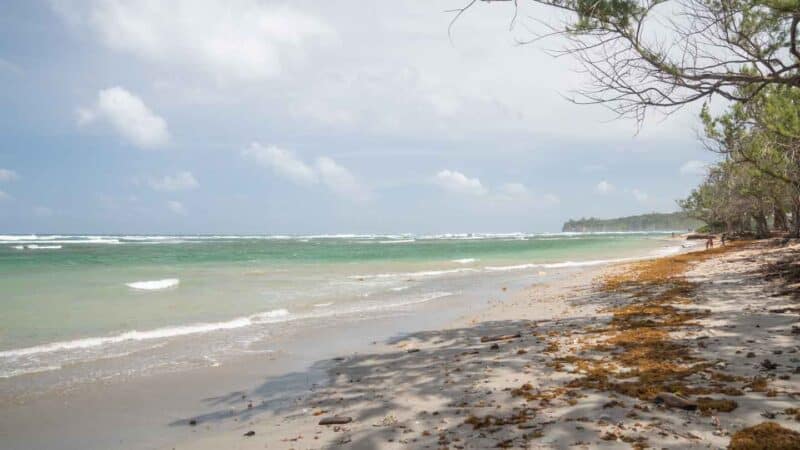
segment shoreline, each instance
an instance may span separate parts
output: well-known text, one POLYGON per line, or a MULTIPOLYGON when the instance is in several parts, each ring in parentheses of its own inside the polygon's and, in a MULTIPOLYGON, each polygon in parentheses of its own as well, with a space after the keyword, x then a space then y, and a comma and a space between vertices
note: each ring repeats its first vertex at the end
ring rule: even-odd
MULTIPOLYGON (((588 374, 568 358, 586 344, 587 335, 615 318, 614 308, 626 308, 632 300, 617 292, 602 291, 603 281, 628 271, 632 264, 621 264, 581 272, 585 276, 568 278, 552 285, 525 289, 481 312, 460 318, 444 328, 415 333, 389 341, 381 351, 351 354, 330 361, 326 383, 315 387, 287 407, 271 409, 267 404, 248 408, 258 390, 228 400, 224 406, 230 409, 229 428, 195 417, 197 426, 187 425, 194 435, 169 448, 211 449, 216 448, 484 448, 488 447, 563 448, 574 446, 585 448, 687 448, 726 447, 734 433, 769 420, 789 429, 800 430, 800 423, 794 417, 800 393, 798 346, 791 338, 797 318, 791 312, 793 290, 775 296, 776 287, 756 272, 789 254, 800 253, 800 243, 782 247, 761 242, 716 252, 692 252, 684 277, 696 286, 690 297, 704 312, 678 328, 670 328, 668 336, 701 360, 709 360, 713 366, 685 379, 701 393, 703 384, 745 383, 743 389, 727 388, 732 396, 711 396, 735 404, 733 411, 703 409, 691 412, 644 396, 637 398, 598 388, 563 388, 588 374), (330 426, 317 424, 324 417, 352 418, 351 422, 330 426), (747 325, 744 334, 730 331, 747 325), (761 379, 771 387, 760 388, 761 379)), ((702 395, 679 397, 694 401, 702 395)), ((655 261, 667 261, 676 257, 662 257, 655 261)))
MULTIPOLYGON (((599 292, 598 282, 642 261, 548 271, 549 281, 541 282, 536 272, 509 273, 510 282, 472 293, 484 301, 469 304, 478 311, 462 311, 448 321, 434 313, 454 306, 443 301, 421 317, 383 317, 358 325, 333 348, 317 345, 327 341, 325 326, 306 336, 292 338, 294 347, 309 349, 301 358, 281 352, 245 356, 219 367, 95 385, 23 404, 0 407, 0 436, 9 448, 225 448, 426 448, 445 440, 454 448, 481 448, 505 442, 525 429, 531 448, 558 448, 568 436, 573 442, 615 447, 597 431, 590 434, 585 417, 572 415, 571 409, 588 401, 596 423, 624 423, 622 411, 608 411, 602 405, 615 401, 629 405, 629 401, 590 390, 550 411, 537 407, 528 424, 495 424, 491 433, 464 424, 471 417, 501 417, 524 407, 511 393, 527 381, 545 392, 570 379, 570 374, 555 370, 553 348, 570 351, 582 338, 553 342, 581 329, 587 329, 612 318, 607 308, 625 301, 599 292), (351 423, 332 427, 317 425, 320 417, 344 415, 354 418, 351 423), (481 337, 522 334, 520 339, 501 340, 493 344, 480 342, 481 337), (405 319, 406 332, 388 331, 405 319)), ((717 263, 728 255, 721 255, 699 263, 699 274, 690 273, 709 286, 739 289, 740 274, 725 274, 732 269, 717 263)), ((642 438, 667 448, 718 445, 730 437, 730 429, 716 435, 707 429, 700 442, 687 441, 674 432, 666 442, 652 432, 637 429, 642 438)), ((747 261, 765 257, 772 249, 745 250, 747 261)), ((675 256, 646 258, 645 262, 667 260, 675 256)), ((652 403, 635 404, 635 408, 652 408, 652 403)), ((793 356, 797 347, 781 353, 793 356)), ((766 291, 766 284, 750 290, 766 291)), ((782 410, 792 405, 782 399, 782 410)), ((800 385, 790 388, 800 393, 800 385)))

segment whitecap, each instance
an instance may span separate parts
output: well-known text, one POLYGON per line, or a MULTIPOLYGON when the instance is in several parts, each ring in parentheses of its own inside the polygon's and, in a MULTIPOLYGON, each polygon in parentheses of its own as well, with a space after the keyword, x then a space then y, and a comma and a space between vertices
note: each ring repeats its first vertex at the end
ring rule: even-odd
POLYGON ((142 290, 159 290, 174 287, 179 285, 180 280, 176 278, 171 278, 169 279, 156 280, 146 281, 141 281, 126 283, 126 287, 127 286, 133 289, 142 290))
POLYGON ((473 258, 463 258, 459 259, 455 259, 450 262, 452 262, 462 264, 467 264, 472 263, 477 261, 477 259, 473 258))
POLYGON ((67 341, 62 341, 24 348, 0 351, 0 358, 14 358, 45 353, 51 353, 61 351, 86 349, 128 341, 141 341, 204 333, 221 330, 228 330, 240 328, 256 324, 264 324, 290 320, 289 313, 286 309, 279 309, 237 318, 228 321, 208 323, 198 323, 187 325, 161 328, 145 331, 132 330, 111 336, 85 338, 67 341))

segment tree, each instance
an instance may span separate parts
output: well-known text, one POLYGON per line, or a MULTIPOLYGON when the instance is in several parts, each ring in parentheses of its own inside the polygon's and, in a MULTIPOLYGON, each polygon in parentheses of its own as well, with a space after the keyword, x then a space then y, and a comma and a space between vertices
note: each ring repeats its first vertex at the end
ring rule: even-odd
MULTIPOLYGON (((566 38, 567 46, 555 54, 575 55, 590 78, 590 83, 578 92, 577 103, 599 103, 607 106, 621 116, 632 117, 641 123, 650 107, 674 109, 695 101, 707 99, 715 95, 737 102, 747 102, 769 86, 800 87, 800 51, 798 47, 798 24, 800 20, 800 0, 530 0, 566 12, 569 18, 564 24, 545 23, 551 32, 534 38, 558 35, 566 38)), ((520 0, 470 0, 464 7, 456 10, 453 22, 478 2, 504 1, 514 5, 516 18, 520 0)))

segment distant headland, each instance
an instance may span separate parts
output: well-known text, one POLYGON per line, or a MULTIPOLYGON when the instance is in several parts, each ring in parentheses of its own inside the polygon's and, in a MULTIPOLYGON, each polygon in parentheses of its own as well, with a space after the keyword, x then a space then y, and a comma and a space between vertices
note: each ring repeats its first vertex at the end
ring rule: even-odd
POLYGON ((604 232, 647 231, 666 231, 693 230, 703 225, 701 221, 688 217, 684 212, 675 212, 671 213, 653 213, 609 219, 589 218, 571 219, 564 223, 562 232, 604 232))

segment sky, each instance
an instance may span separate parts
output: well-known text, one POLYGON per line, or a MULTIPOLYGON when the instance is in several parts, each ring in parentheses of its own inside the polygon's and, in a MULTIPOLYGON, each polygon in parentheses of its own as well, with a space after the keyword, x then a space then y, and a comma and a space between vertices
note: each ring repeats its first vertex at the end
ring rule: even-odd
POLYGON ((697 141, 697 108, 693 106, 666 117, 655 113, 640 129, 633 121, 617 119, 603 106, 577 105, 567 99, 587 80, 570 57, 552 58, 546 51, 561 46, 557 38, 520 46, 536 29, 536 20, 562 20, 546 7, 525 4, 513 27, 511 2, 479 3, 447 30, 459 1, 338 2, 231 0, 117 1, 113 0, 5 0, 0 9, 0 233, 107 233, 228 233, 241 234, 513 232, 557 232, 568 218, 609 217, 670 210, 702 179, 705 165, 714 158, 697 141))

